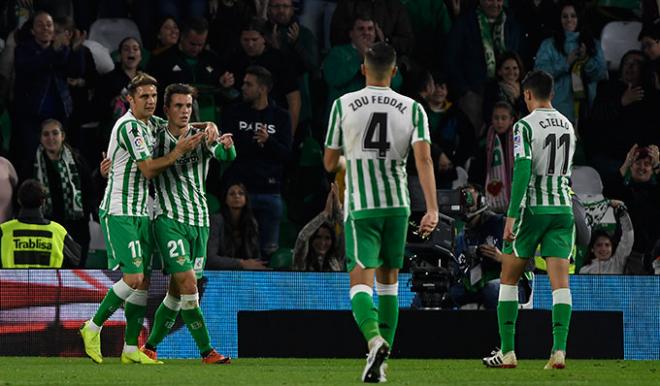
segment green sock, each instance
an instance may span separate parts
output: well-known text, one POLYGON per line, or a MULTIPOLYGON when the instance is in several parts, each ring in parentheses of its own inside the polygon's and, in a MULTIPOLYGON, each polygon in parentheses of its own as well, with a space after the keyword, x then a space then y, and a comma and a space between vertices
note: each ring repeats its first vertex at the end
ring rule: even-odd
POLYGON ((352 297, 351 302, 353 314, 359 328, 368 343, 373 338, 380 335, 378 323, 378 311, 374 305, 372 296, 365 292, 358 292, 352 297))
POLYGON ((198 306, 192 309, 182 309, 181 314, 182 318, 196 343, 200 352, 203 353, 212 350, 209 333, 204 321, 204 318, 200 307, 198 306))
POLYGON ((105 321, 120 307, 124 300, 117 295, 112 287, 111 287, 104 298, 92 319, 94 323, 98 326, 102 326, 105 321))
POLYGON ((379 327, 380 335, 386 340, 390 347, 393 347, 393 342, 398 322, 399 310, 398 296, 384 295, 379 295, 378 299, 379 303, 378 309, 379 327))
POLYGON ((572 306, 568 304, 559 303, 553 305, 552 312, 552 317, 553 345, 552 352, 559 350, 566 351, 567 339, 571 315, 572 306))
POLYGON ((501 341, 501 350, 503 354, 514 350, 515 346, 514 342, 515 336, 515 327, 518 314, 518 301, 500 301, 498 303, 497 310, 499 330, 501 341))
POLYGON ((124 310, 126 322, 125 337, 125 343, 128 345, 137 345, 139 335, 143 327, 144 318, 146 313, 146 308, 148 296, 147 290, 135 290, 126 301, 124 310))
POLYGON ((154 320, 151 332, 146 343, 154 348, 159 344, 160 344, 169 333, 174 324, 179 313, 179 311, 172 310, 163 303, 161 303, 155 314, 154 320))

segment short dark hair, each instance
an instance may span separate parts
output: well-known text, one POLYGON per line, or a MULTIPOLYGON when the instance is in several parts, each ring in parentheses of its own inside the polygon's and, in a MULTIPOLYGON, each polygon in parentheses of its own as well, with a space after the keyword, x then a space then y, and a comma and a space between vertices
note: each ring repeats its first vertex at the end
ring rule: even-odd
POLYGON ((272 90, 273 84, 273 80, 271 72, 267 69, 261 66, 255 65, 248 67, 245 72, 246 76, 248 74, 255 76, 259 84, 267 87, 268 91, 272 90))
POLYGON ((57 124, 59 127, 61 132, 63 132, 65 131, 63 126, 61 122, 59 120, 52 118, 48 118, 41 122, 40 126, 40 130, 43 130, 44 127, 50 124, 57 124))
POLYGON ((264 36, 266 35, 266 21, 258 17, 253 17, 242 25, 240 32, 249 31, 255 31, 264 36))
POLYGON ((535 70, 528 73, 522 81, 522 90, 529 90, 533 94, 536 99, 545 100, 550 100, 553 93, 554 85, 554 81, 552 75, 542 70, 535 70))
POLYGON ((515 111, 512 105, 507 101, 502 100, 497 102, 493 105, 493 111, 496 109, 503 109, 508 111, 511 117, 515 117, 516 116, 515 111))
POLYGON ((33 209, 41 207, 43 202, 46 197, 46 193, 42 183, 35 179, 26 179, 20 186, 18 190, 18 200, 21 207, 28 209, 33 209))
POLYGON ((134 78, 132 78, 127 87, 128 93, 133 96, 136 92, 138 87, 152 85, 157 87, 158 83, 156 79, 148 74, 143 72, 139 72, 134 78))
POLYGON ((660 40, 660 19, 653 22, 644 24, 638 36, 638 40, 642 40, 643 37, 648 37, 654 40, 660 40))
POLYGON ((202 34, 209 31, 209 24, 207 20, 203 17, 191 17, 183 22, 181 26, 180 33, 180 37, 184 37, 188 35, 189 32, 193 31, 198 34, 202 34))
POLYGON ((165 90, 164 97, 164 106, 169 107, 171 100, 173 95, 178 94, 195 96, 196 92, 195 88, 187 84, 178 83, 174 83, 167 86, 165 90))
POLYGON ((138 38, 132 36, 128 36, 128 37, 123 38, 120 42, 118 46, 118 50, 120 53, 122 49, 124 44, 129 41, 132 40, 136 41, 140 47, 141 50, 142 46, 142 45, 138 38))
POLYGON ((382 73, 391 69, 396 64, 396 52, 392 46, 384 42, 377 42, 365 52, 365 61, 371 69, 379 73, 382 73))

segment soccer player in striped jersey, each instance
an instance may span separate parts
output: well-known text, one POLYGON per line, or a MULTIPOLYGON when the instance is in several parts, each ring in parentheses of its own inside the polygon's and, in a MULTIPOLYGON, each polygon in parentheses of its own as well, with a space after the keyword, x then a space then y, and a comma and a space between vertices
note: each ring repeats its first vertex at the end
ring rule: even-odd
POLYGON ((353 315, 368 344, 369 354, 361 380, 372 383, 385 381, 384 368, 392 346, 398 320, 398 273, 403 264, 403 257, 410 211, 406 172, 406 161, 410 148, 414 151, 416 164, 426 203, 426 213, 421 220, 420 233, 427 237, 437 224, 438 211, 427 118, 423 109, 417 102, 390 89, 391 79, 396 73, 396 52, 387 43, 377 43, 366 52, 362 70, 367 86, 359 91, 346 94, 334 101, 325 144, 324 165, 329 172, 337 171, 342 151, 346 161, 345 228, 347 268, 350 273, 350 293, 353 315), (379 308, 374 307, 373 292, 374 273, 376 277, 376 289, 379 296, 379 308))
MULTIPOLYGON (((236 156, 231 134, 223 134, 218 142, 205 142, 181 158, 154 179, 156 198, 156 218, 154 222, 154 237, 162 258, 165 272, 171 275, 168 292, 156 313, 151 333, 142 351, 156 361, 156 346, 167 336, 179 313, 199 348, 204 364, 229 364, 231 359, 219 353, 211 346, 210 338, 199 303, 197 279, 201 279, 205 263, 209 228, 209 218, 205 188, 205 181, 211 157, 223 161, 232 161, 236 156)), ((178 143, 186 138, 194 137, 201 130, 189 124, 192 111, 194 89, 190 85, 174 83, 166 88, 164 96, 164 110, 168 120, 166 125, 159 128, 155 134, 154 156, 163 156, 174 150, 178 143)))
POLYGON ((132 79, 127 87, 130 110, 116 122, 113 128, 107 153, 110 161, 109 179, 99 213, 108 252, 108 266, 112 269, 120 268, 124 276, 108 292, 91 320, 84 323, 80 330, 87 355, 96 363, 102 363, 100 343, 100 331, 103 323, 125 302, 126 329, 124 349, 120 361, 126 364, 134 363, 151 364, 158 363, 147 356, 136 347, 146 309, 153 243, 147 202, 148 181, 198 145, 205 134, 200 133, 180 141, 172 151, 159 158, 152 158, 151 147, 154 141, 154 131, 157 126, 164 124, 164 120, 154 116, 157 96, 157 81, 149 75, 142 73, 132 79))
POLYGON ((567 337, 571 314, 572 300, 569 285, 569 260, 575 239, 575 224, 569 192, 569 181, 576 141, 574 128, 568 119, 552 107, 551 102, 554 85, 552 76, 544 71, 533 71, 527 75, 522 84, 524 98, 530 114, 515 123, 513 132, 514 154, 514 169, 511 196, 503 237, 505 241, 502 260, 501 281, 497 311, 501 344, 501 349, 493 352, 491 356, 483 358, 483 363, 489 367, 515 368, 517 364, 514 348, 515 327, 518 311, 518 281, 525 269, 529 258, 533 258, 539 243, 542 257, 546 259, 548 273, 552 289, 553 305, 552 312, 553 348, 546 369, 564 369, 567 337))

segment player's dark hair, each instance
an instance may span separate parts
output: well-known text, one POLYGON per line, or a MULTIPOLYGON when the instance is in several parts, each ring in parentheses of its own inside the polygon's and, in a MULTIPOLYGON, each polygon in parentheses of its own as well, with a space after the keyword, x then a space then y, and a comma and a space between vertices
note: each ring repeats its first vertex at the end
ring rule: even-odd
POLYGON ((178 94, 186 95, 190 95, 194 98, 196 93, 196 89, 188 84, 174 83, 167 86, 165 90, 164 97, 164 106, 169 107, 173 95, 178 94))
POLYGON ((370 69, 380 74, 390 71, 395 66, 396 60, 396 52, 392 46, 384 42, 377 42, 365 52, 365 62, 370 69))
POLYGON ((272 90, 273 84, 273 80, 271 72, 265 68, 257 65, 253 65, 248 67, 245 71, 246 76, 248 74, 255 76, 256 80, 259 85, 266 86, 268 91, 272 90))
POLYGON ((522 90, 529 90, 533 94, 536 99, 543 100, 550 100, 552 96, 554 87, 554 81, 552 76, 548 73, 542 70, 535 70, 528 73, 522 81, 522 90))
POLYGON ((186 37, 192 30, 197 34, 202 34, 209 31, 209 23, 205 18, 201 17, 193 17, 184 21, 181 25, 180 33, 180 37, 186 37))
POLYGON ((134 78, 132 78, 127 87, 127 90, 130 95, 134 96, 136 92, 138 87, 152 85, 156 87, 158 86, 157 80, 153 77, 143 72, 139 72, 134 78))
POLYGON ((29 209, 35 209, 41 207, 43 202, 46 197, 46 193, 42 183, 35 179, 26 179, 20 186, 18 190, 18 201, 22 208, 29 209))

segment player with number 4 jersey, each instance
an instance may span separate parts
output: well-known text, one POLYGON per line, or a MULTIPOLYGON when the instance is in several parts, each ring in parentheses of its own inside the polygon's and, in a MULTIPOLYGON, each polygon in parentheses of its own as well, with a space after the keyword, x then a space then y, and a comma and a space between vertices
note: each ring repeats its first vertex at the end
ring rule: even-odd
POLYGON ((552 311, 553 347, 546 369, 560 369, 565 367, 566 344, 572 305, 572 300, 568 282, 569 260, 575 240, 575 226, 569 189, 569 181, 576 142, 574 128, 568 119, 552 107, 551 102, 554 85, 552 75, 542 71, 533 71, 528 74, 522 83, 523 94, 530 114, 518 121, 514 126, 513 134, 514 152, 514 169, 510 203, 503 237, 505 241, 502 258, 501 282, 497 309, 501 346, 482 361, 488 367, 512 368, 518 366, 514 350, 515 326, 518 313, 518 281, 525 269, 529 258, 533 257, 538 246, 542 257, 546 259, 548 273, 552 288, 553 306, 552 311))
POLYGON ((424 193, 427 210, 421 221, 420 232, 426 236, 434 229, 438 221, 437 204, 433 166, 430 154, 430 140, 426 115, 419 103, 390 89, 391 80, 396 72, 396 52, 387 43, 377 43, 367 50, 362 70, 368 86, 359 91, 347 94, 337 99, 333 105, 325 144, 324 165, 327 171, 335 171, 340 163, 341 151, 346 160, 345 229, 347 267, 350 273, 350 296, 354 317, 368 345, 369 352, 362 376, 364 383, 385 382, 384 368, 391 349, 398 321, 398 272, 402 265, 410 208, 406 171, 406 161, 411 148, 414 152, 416 165, 424 193), (373 292, 374 274, 379 298, 378 309, 373 304, 373 292))

